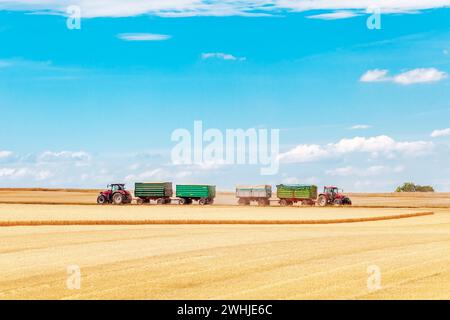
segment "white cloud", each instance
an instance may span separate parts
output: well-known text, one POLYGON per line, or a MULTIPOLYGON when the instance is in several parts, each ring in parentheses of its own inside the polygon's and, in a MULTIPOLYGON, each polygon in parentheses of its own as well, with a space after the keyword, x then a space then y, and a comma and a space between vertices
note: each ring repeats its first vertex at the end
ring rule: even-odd
POLYGON ((352 11, 335 11, 335 12, 319 14, 315 15, 307 16, 307 18, 312 19, 329 20, 346 19, 354 17, 361 15, 357 13, 352 11))
POLYGON ((356 137, 349 139, 343 139, 338 142, 339 143, 326 145, 332 150, 332 152, 340 154, 355 152, 365 152, 374 154, 378 153, 382 153, 386 154, 392 152, 398 152, 408 154, 420 154, 429 151, 432 146, 432 142, 418 141, 408 141, 398 142, 386 135, 367 138, 363 137, 356 137))
POLYGON ((86 161, 90 160, 91 156, 86 152, 82 151, 67 151, 55 152, 47 151, 45 152, 44 152, 38 156, 38 161, 43 162, 67 161, 77 161, 79 162, 86 161))
POLYGON ((13 180, 26 178, 30 178, 39 181, 45 180, 52 176, 52 173, 48 170, 43 170, 24 167, 25 168, 0 168, 0 177, 3 179, 8 179, 13 180))
POLYGON ((0 159, 8 158, 12 156, 13 154, 13 152, 9 151, 4 151, 0 150, 0 159))
POLYGON ((308 1, 288 0, 275 1, 281 7, 299 11, 318 10, 365 10, 370 7, 374 7, 381 8, 382 13, 385 12, 400 12, 411 11, 435 8, 450 7, 450 0, 430 0, 426 1, 420 0, 357 0, 359 1, 351 0, 312 0, 308 1))
POLYGON ((431 134, 430 136, 434 138, 438 137, 449 136, 450 136, 450 128, 445 128, 447 129, 438 130, 434 130, 431 134))
POLYGON ((144 33, 122 33, 117 35, 118 38, 125 41, 161 41, 170 39, 172 37, 169 35, 160 34, 144 33))
POLYGON ((369 7, 380 7, 383 13, 394 13, 446 7, 450 7, 450 0, 361 0, 357 1, 353 0, 312 0, 306 1, 290 0, 198 0, 71 0, 51 1, 47 0, 0 0, 0 9, 9 10, 37 11, 43 14, 65 14, 67 6, 74 5, 80 6, 83 18, 106 17, 121 17, 136 16, 145 14, 169 17, 204 16, 258 16, 282 12, 320 10, 334 11, 338 10, 355 11, 360 12, 365 10, 369 7))
POLYGON ((297 163, 310 162, 314 161, 321 160, 330 156, 329 151, 319 145, 314 145, 302 144, 297 146, 289 151, 285 153, 281 153, 279 156, 280 161, 291 163, 297 163))
POLYGON ((15 175, 16 169, 6 168, 0 168, 0 177, 3 178, 11 177, 11 176, 15 175))
POLYGON ((370 125, 362 124, 357 124, 359 125, 354 125, 349 128, 351 130, 362 130, 371 128, 371 126, 370 125))
POLYGON ((433 143, 424 141, 397 141, 385 135, 373 137, 356 137, 349 139, 343 139, 336 143, 330 143, 322 146, 313 144, 313 145, 302 144, 286 152, 279 155, 279 161, 287 163, 300 163, 317 161, 329 158, 333 158, 348 154, 357 153, 368 153, 374 156, 382 155, 388 157, 392 157, 398 154, 416 156, 428 153, 433 147, 433 143))
POLYGON ((448 76, 446 72, 441 71, 435 68, 419 68, 411 70, 392 76, 388 76, 389 71, 385 69, 375 69, 366 71, 360 78, 360 82, 378 82, 387 81, 399 84, 406 85, 421 83, 425 83, 434 82, 440 81, 444 79, 448 76))
POLYGON ((400 74, 394 77, 393 81, 397 83, 405 85, 419 83, 434 82, 439 81, 447 77, 446 73, 435 68, 419 68, 417 69, 411 70, 400 74))
POLYGON ((237 57, 231 54, 230 54, 218 52, 216 53, 202 53, 201 57, 203 58, 201 59, 208 59, 215 58, 225 60, 229 60, 236 61, 236 60, 243 61, 247 59, 244 57, 237 57))
POLYGON ((361 177, 378 176, 382 174, 397 173, 404 171, 404 166, 399 166, 393 167, 393 168, 381 165, 377 165, 375 166, 371 166, 367 168, 357 168, 350 166, 343 167, 332 170, 327 170, 325 174, 332 176, 357 176, 361 177))
POLYGON ((360 81, 363 82, 377 82, 390 80, 387 78, 388 70, 384 69, 372 69, 374 70, 369 70, 364 73, 360 78, 360 81))

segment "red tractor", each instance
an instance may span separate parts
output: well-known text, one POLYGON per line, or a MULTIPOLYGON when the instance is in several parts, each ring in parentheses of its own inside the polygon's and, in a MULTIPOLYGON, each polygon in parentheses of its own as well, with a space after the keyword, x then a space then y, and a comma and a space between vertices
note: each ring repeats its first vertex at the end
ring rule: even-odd
POLYGON ((125 190, 125 184, 109 184, 106 190, 102 191, 97 198, 97 204, 116 204, 118 205, 123 204, 127 204, 131 203, 132 199, 132 194, 127 190, 125 190))
POLYGON ((335 205, 339 206, 346 205, 351 205, 352 203, 350 198, 342 193, 340 193, 338 188, 334 186, 325 186, 323 191, 324 192, 319 195, 318 200, 317 202, 319 206, 335 205))

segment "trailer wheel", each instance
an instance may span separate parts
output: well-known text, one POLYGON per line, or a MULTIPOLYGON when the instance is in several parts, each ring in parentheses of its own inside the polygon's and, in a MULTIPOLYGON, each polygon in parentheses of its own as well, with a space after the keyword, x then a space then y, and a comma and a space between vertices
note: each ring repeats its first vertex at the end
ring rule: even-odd
POLYGON ((327 199, 324 195, 320 195, 322 196, 319 196, 318 202, 319 206, 323 207, 327 205, 327 199))
POLYGON ((102 204, 106 204, 107 200, 105 196, 103 195, 101 195, 97 197, 97 204, 104 205, 102 204))
POLYGON ((314 204, 314 201, 310 200, 303 200, 301 203, 302 206, 314 206, 315 202, 314 204))
POLYGON ((166 203, 165 199, 163 198, 158 198, 157 200, 157 204, 160 205, 162 205, 166 203))
POLYGON ((139 198, 138 198, 136 202, 137 202, 138 205, 143 205, 145 201, 143 200, 145 199, 139 198))
POLYGON ((165 198, 165 199, 164 203, 167 204, 171 204, 171 199, 169 198, 165 198))
POLYGON ((180 198, 179 200, 179 204, 182 205, 186 205, 187 203, 187 199, 185 198, 180 198))
POLYGON ((208 202, 206 202, 210 205, 213 205, 214 203, 214 199, 208 199, 208 202))
POLYGON ((267 201, 268 203, 267 199, 261 198, 262 199, 258 199, 258 205, 261 206, 267 206, 267 201))
POLYGON ((347 197, 343 199, 343 205, 350 205, 351 207, 352 203, 352 202, 350 198, 347 197))
POLYGON ((239 198, 238 203, 238 204, 243 206, 251 204, 250 203, 247 199, 241 198, 239 198))
POLYGON ((289 202, 285 199, 281 199, 279 202, 280 206, 288 206, 289 204, 289 202))
POLYGON ((198 201, 199 205, 203 205, 207 204, 208 200, 206 198, 202 198, 198 201))
POLYGON ((117 205, 118 205, 122 204, 124 199, 122 198, 124 198, 122 194, 120 193, 115 193, 113 196, 113 203, 117 205))

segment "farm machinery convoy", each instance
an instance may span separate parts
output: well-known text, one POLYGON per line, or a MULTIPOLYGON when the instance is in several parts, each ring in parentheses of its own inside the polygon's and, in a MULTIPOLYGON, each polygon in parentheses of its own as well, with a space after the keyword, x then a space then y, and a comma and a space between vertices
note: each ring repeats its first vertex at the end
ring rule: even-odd
MULTIPOLYGON (((317 192, 317 186, 313 185, 291 184, 281 184, 277 186, 277 201, 280 206, 291 206, 296 203, 300 203, 302 205, 312 206, 316 204, 320 206, 334 205, 338 206, 345 205, 351 205, 352 203, 349 197, 340 192, 338 188, 333 186, 328 186, 324 187, 323 192, 318 195, 317 192)), ((267 185, 262 185, 260 186, 238 186, 236 189, 236 195, 239 205, 249 205, 252 201, 256 201, 261 206, 266 206, 270 204, 270 199, 272 195, 271 186, 267 185)))
MULTIPOLYGON (((238 200, 238 205, 245 206, 255 202, 260 206, 269 206, 271 202, 278 202, 280 206, 291 206, 297 203, 306 206, 330 206, 328 205, 340 206, 351 205, 352 203, 349 197, 344 194, 335 186, 325 186, 322 192, 318 194, 318 188, 314 185, 290 184, 281 184, 276 186, 277 190, 276 195, 277 199, 272 199, 272 188, 270 185, 238 186, 236 188, 235 195, 238 200)), ((175 197, 173 197, 173 191, 172 182, 158 182, 142 183, 135 183, 134 194, 138 205, 149 204, 153 201, 160 205, 175 203, 183 205, 189 205, 196 201, 201 205, 210 205, 214 203, 214 199, 216 195, 216 187, 212 185, 176 185, 175 197)), ((133 199, 131 192, 125 189, 125 184, 115 184, 108 185, 108 189, 101 191, 97 199, 97 204, 130 204, 133 199)))

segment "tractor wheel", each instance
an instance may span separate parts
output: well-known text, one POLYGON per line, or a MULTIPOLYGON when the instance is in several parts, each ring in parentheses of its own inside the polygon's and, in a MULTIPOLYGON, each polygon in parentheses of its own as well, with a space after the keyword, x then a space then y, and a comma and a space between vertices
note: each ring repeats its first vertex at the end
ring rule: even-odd
POLYGON ((139 205, 143 205, 145 201, 143 200, 145 199, 139 198, 137 200, 137 204, 139 205))
POLYGON ((289 201, 288 201, 285 199, 281 199, 279 202, 280 206, 287 206, 289 205, 289 201))
POLYGON ((350 198, 347 197, 343 199, 342 204, 345 205, 352 205, 352 202, 350 198))
POLYGON ((198 201, 199 205, 203 205, 207 204, 208 200, 206 198, 202 198, 198 201))
POLYGON ((105 196, 103 195, 99 195, 97 199, 97 204, 98 204, 102 205, 107 203, 107 200, 105 196))
POLYGON ((320 197, 319 195, 318 204, 319 206, 323 207, 327 205, 327 200, 326 196, 322 195, 320 197))
POLYGON ((124 200, 124 196, 120 193, 115 193, 113 196, 113 203, 117 205, 118 205, 122 204, 124 200))

